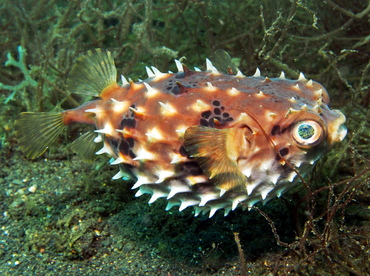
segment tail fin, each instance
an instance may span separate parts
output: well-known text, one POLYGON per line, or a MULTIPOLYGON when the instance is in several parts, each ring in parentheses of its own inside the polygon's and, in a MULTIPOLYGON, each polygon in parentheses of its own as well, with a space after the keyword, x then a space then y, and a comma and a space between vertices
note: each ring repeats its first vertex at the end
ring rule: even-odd
MULTIPOLYGON (((91 96, 100 96, 108 86, 116 85, 116 77, 117 73, 113 58, 109 51, 100 49, 95 49, 87 52, 79 57, 68 76, 67 83, 67 90, 72 93, 76 93, 91 96)), ((36 113, 28 112, 21 114, 15 124, 16 133, 20 147, 26 156, 33 159, 39 157, 47 148, 53 144, 61 133, 65 124, 69 124, 69 122, 63 122, 63 113, 36 113)), ((95 147, 85 145, 81 147, 82 143, 87 141, 92 135, 86 135, 76 142, 75 146, 80 147, 80 151, 86 160, 92 158, 91 153, 95 147)), ((74 122, 78 122, 78 115, 75 114, 74 122)), ((83 105, 79 111, 84 112, 83 105)), ((80 122, 85 122, 85 119, 80 122)))
POLYGON ((42 113, 24 112, 26 113, 21 113, 15 123, 15 127, 17 139, 21 149, 27 157, 33 159, 38 157, 45 152, 46 149, 53 144, 64 129, 63 117, 63 113, 42 113))

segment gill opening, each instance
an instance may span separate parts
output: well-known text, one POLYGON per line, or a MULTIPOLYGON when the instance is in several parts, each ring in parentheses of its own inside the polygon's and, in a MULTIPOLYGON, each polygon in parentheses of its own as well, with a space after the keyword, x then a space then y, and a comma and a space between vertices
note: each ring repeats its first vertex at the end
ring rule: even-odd
POLYGON ((265 131, 260 123, 249 113, 248 112, 239 110, 241 112, 242 112, 246 113, 249 117, 253 119, 254 121, 258 126, 262 132, 266 139, 271 145, 273 149, 279 158, 279 162, 282 166, 286 164, 295 172, 307 189, 310 195, 312 195, 312 192, 308 185, 305 181, 303 177, 293 165, 286 159, 280 154, 280 152, 277 147, 274 143, 270 138, 266 131, 265 131))

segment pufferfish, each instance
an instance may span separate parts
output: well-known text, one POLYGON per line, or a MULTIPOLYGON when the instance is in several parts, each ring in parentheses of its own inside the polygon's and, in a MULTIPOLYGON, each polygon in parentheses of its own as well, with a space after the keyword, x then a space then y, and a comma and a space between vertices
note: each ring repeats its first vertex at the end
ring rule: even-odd
POLYGON ((191 70, 179 61, 175 60, 178 72, 161 73, 156 67, 145 67, 149 78, 135 82, 122 76, 122 86, 117 83, 117 72, 112 55, 108 50, 94 49, 81 56, 72 69, 67 80, 67 89, 72 93, 92 95, 99 97, 76 108, 58 113, 21 113, 15 124, 20 147, 28 158, 37 158, 57 139, 64 126, 76 123, 93 125, 97 129, 83 135, 73 143, 73 148, 86 159, 90 158, 97 144, 103 144, 96 154, 107 154, 111 156, 110 165, 118 165, 119 171, 112 179, 131 179, 136 182, 131 189, 137 189, 136 196, 150 194, 149 204, 163 197, 168 201, 166 211, 177 205, 180 211, 193 205, 195 215, 208 213, 211 218, 217 210, 223 209, 225 215, 239 206, 250 208, 259 201, 264 203, 296 185, 312 168, 315 162, 335 144, 343 140, 346 135, 345 116, 338 110, 328 108, 329 95, 322 84, 306 79, 302 73, 297 80, 286 79, 283 72, 279 78, 261 77, 259 69, 252 77, 246 77, 233 65, 229 56, 219 51, 217 62, 224 69, 222 73, 207 59, 205 72, 199 69, 191 70))

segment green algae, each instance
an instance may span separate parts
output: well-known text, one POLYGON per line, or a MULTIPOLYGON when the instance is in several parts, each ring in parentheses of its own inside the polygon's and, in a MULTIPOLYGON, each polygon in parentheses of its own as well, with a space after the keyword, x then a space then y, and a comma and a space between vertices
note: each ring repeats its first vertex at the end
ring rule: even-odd
POLYGON ((38 83, 31 76, 31 70, 28 69, 25 58, 26 58, 26 50, 22 46, 18 46, 18 51, 19 59, 18 61, 14 59, 10 53, 8 53, 7 57, 7 61, 5 62, 5 66, 14 66, 19 68, 24 76, 24 80, 22 80, 19 84, 15 85, 6 85, 2 83, 0 83, 0 89, 10 90, 13 92, 5 99, 4 104, 8 104, 10 100, 14 100, 15 94, 23 89, 28 86, 35 87, 36 87, 38 83))

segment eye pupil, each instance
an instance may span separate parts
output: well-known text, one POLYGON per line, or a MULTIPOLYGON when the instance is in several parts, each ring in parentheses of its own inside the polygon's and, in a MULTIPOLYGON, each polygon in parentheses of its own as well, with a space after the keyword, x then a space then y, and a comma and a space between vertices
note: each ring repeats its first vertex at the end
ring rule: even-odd
POLYGON ((324 130, 322 126, 317 122, 313 120, 304 120, 306 121, 301 121, 296 123, 292 131, 292 135, 295 142, 300 146, 305 147, 312 146, 316 145, 321 142, 324 137, 324 130))
POLYGON ((298 131, 299 136, 303 139, 309 139, 315 134, 315 130, 311 125, 305 124, 303 124, 299 126, 298 131))

